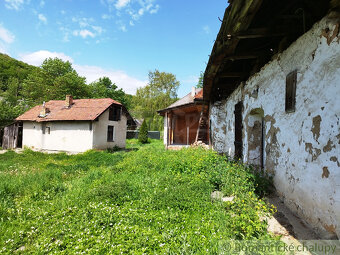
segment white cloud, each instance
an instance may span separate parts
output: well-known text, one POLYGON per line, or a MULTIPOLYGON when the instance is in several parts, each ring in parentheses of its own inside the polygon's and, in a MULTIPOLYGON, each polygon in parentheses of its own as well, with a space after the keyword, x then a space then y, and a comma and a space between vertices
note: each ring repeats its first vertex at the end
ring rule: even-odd
POLYGON ((39 20, 46 24, 47 24, 47 19, 43 14, 39 14, 38 17, 39 20))
POLYGON ((98 26, 92 26, 92 29, 98 33, 99 34, 101 34, 104 30, 102 27, 98 26))
POLYGON ((40 2, 40 7, 44 7, 45 3, 45 2, 46 1, 42 0, 40 2))
POLYGON ((127 32, 127 29, 125 25, 120 25, 119 29, 124 32, 127 32))
POLYGON ((6 8, 16 10, 22 9, 21 8, 24 3, 24 0, 5 0, 5 4, 6 8))
POLYGON ((156 14, 160 8, 161 7, 157 4, 154 8, 149 11, 150 14, 156 14))
MULTIPOLYGON (((115 15, 118 17, 122 17, 125 13, 126 14, 128 15, 130 20, 125 20, 126 23, 130 23, 131 26, 133 26, 135 21, 139 20, 141 17, 147 14, 155 14, 159 11, 160 7, 160 5, 154 3, 158 0, 101 0, 102 4, 107 6, 110 13, 111 12, 116 11, 115 15)), ((113 17, 106 14, 102 14, 102 19, 108 19, 113 17)))
POLYGON ((67 42, 71 41, 69 40, 70 34, 71 33, 70 29, 66 28, 67 27, 60 26, 59 29, 63 34, 63 42, 67 42))
POLYGON ((157 13, 160 7, 157 3, 155 6, 153 2, 156 0, 138 0, 139 7, 140 8, 136 9, 138 7, 132 8, 131 8, 127 11, 131 18, 136 21, 140 19, 141 17, 147 13, 152 14, 153 14, 157 13))
POLYGON ((75 36, 80 36, 85 39, 85 38, 89 37, 94 38, 99 35, 103 33, 105 31, 102 27, 93 25, 90 24, 94 22, 94 19, 92 18, 79 18, 73 17, 72 20, 74 23, 78 23, 80 29, 78 29, 74 30, 72 34, 75 36))
POLYGON ((18 55, 21 56, 18 58, 22 61, 35 66, 40 66, 46 58, 59 58, 65 61, 73 62, 73 59, 70 57, 64 54, 65 53, 52 52, 45 50, 42 50, 31 53, 23 54, 18 55))
POLYGON ((210 32, 210 27, 207 25, 206 25, 202 27, 203 31, 207 34, 211 33, 210 32))
POLYGON ((76 36, 80 36, 85 39, 85 38, 90 37, 94 38, 95 36, 95 34, 88 30, 84 29, 85 30, 77 30, 73 31, 73 35, 76 36))
POLYGON ((6 43, 9 44, 13 42, 15 38, 15 36, 9 31, 5 28, 4 28, 2 24, 0 22, 0 40, 1 40, 6 43))
POLYGON ((118 0, 115 5, 115 6, 117 9, 121 9, 125 7, 129 4, 130 0, 118 0))
POLYGON ((78 72, 79 75, 86 77, 87 83, 95 81, 104 76, 109 77, 118 87, 123 89, 127 93, 131 94, 135 94, 137 88, 147 85, 147 80, 141 80, 128 75, 125 71, 119 70, 105 69, 101 67, 97 66, 82 65, 74 64, 72 58, 62 53, 46 51, 47 50, 42 50, 36 52, 25 54, 20 54, 20 60, 25 62, 36 66, 40 66, 46 58, 53 58, 57 57, 65 61, 70 61, 73 65, 74 69, 78 72))
POLYGON ((140 8, 142 9, 139 9, 138 14, 140 16, 142 16, 144 13, 144 8, 140 8))
POLYGON ((88 83, 95 81, 104 76, 109 77, 113 83, 114 82, 119 88, 121 88, 127 93, 131 94, 135 94, 137 89, 138 88, 146 85, 148 81, 143 81, 135 78, 128 75, 123 71, 119 70, 110 70, 106 69, 96 66, 78 65, 74 65, 75 70, 82 76, 86 77, 88 83))
POLYGON ((90 26, 90 22, 91 23, 95 20, 92 18, 82 18, 72 17, 72 21, 79 24, 80 27, 83 28, 90 26))
POLYGON ((103 18, 101 19, 108 20, 112 18, 112 16, 107 14, 103 14, 101 17, 103 18))

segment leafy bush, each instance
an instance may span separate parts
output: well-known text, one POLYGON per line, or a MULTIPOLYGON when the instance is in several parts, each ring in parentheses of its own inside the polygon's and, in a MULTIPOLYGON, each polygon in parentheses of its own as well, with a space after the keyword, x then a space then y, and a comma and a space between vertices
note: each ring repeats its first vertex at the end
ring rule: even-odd
POLYGON ((146 121, 144 120, 139 130, 139 133, 138 138, 139 142, 143 144, 148 143, 148 130, 146 121))
POLYGON ((122 150, 123 149, 118 146, 116 144, 114 147, 110 148, 107 149, 107 152, 112 153, 122 150))

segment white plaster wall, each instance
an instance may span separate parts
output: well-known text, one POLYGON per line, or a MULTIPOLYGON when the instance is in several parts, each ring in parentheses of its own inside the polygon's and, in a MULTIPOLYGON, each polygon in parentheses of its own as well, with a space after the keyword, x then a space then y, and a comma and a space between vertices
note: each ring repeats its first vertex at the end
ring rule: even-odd
POLYGON ((41 127, 41 123, 32 122, 28 122, 27 121, 23 122, 23 146, 26 146, 33 149, 41 149, 42 147, 41 143, 42 141, 42 136, 41 138, 42 132, 41 127))
POLYGON ((83 122, 69 121, 70 122, 63 121, 58 122, 48 122, 44 123, 46 127, 50 127, 50 135, 46 131, 43 135, 42 129, 43 123, 29 122, 23 122, 23 145, 36 149, 64 151, 77 152, 83 152, 89 149, 92 149, 92 140, 93 134, 89 127, 90 122, 82 121, 83 122))
POLYGON ((235 105, 238 101, 243 100, 244 109, 243 148, 244 162, 248 161, 248 153, 247 131, 248 119, 251 109, 262 108, 264 112, 265 130, 265 166, 268 172, 274 176, 274 183, 278 192, 284 198, 285 203, 319 231, 326 238, 336 235, 340 238, 340 96, 340 52, 339 37, 335 36, 331 42, 330 38, 336 30, 337 19, 331 14, 313 26, 313 28, 301 37, 286 50, 265 66, 242 86, 237 89, 226 101, 217 102, 211 105, 211 121, 212 143, 216 150, 234 156, 234 113, 235 105), (285 113, 285 89, 286 75, 297 68, 296 111, 292 113, 285 113), (322 35, 326 28, 330 30, 328 39, 322 35))
POLYGON ((120 148, 125 148, 126 142, 127 118, 124 113, 120 115, 122 116, 120 121, 109 121, 109 109, 108 109, 100 116, 98 121, 94 121, 93 124, 94 139, 93 140, 93 148, 98 149, 103 149, 112 148, 115 146, 122 147, 120 148), (114 126, 114 142, 107 142, 107 130, 109 125, 114 126))

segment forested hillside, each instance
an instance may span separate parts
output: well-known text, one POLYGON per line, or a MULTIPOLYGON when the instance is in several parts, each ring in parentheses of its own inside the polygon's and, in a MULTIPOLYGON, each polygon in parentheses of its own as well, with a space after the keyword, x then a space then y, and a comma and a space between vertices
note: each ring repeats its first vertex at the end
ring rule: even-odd
POLYGON ((96 81, 89 84, 86 81, 85 77, 80 76, 75 70, 70 62, 55 58, 46 59, 40 67, 35 67, 14 59, 4 54, 0 54, 0 128, 12 122, 19 115, 33 106, 40 104, 44 101, 55 100, 63 100, 67 94, 71 94, 75 99, 84 98, 112 98, 124 104, 134 117, 140 119, 146 119, 149 129, 156 130, 162 130, 162 118, 155 113, 159 109, 166 107, 177 99, 177 91, 179 84, 174 74, 157 71, 149 72, 149 84, 145 87, 138 89, 136 96, 126 94, 123 90, 118 88, 114 82, 107 77, 100 78, 96 81))
POLYGON ((19 82, 23 82, 25 78, 26 79, 27 75, 37 69, 39 69, 37 67, 30 65, 12 58, 7 55, 0 53, 0 88, 2 91, 6 91, 7 89, 8 82, 10 78, 14 78, 18 79, 19 82))

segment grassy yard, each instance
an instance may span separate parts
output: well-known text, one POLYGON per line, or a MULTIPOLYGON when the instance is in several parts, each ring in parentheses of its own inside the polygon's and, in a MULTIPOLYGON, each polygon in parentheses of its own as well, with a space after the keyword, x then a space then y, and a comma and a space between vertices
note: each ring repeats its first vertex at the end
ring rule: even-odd
POLYGON ((80 155, 46 154, 25 150, 20 155, 10 151, 0 156, 0 253, 11 254, 16 251, 21 253, 94 254, 146 253, 169 254, 218 254, 220 242, 231 239, 271 239, 266 230, 266 223, 260 221, 259 215, 267 214, 270 210, 257 196, 267 183, 241 165, 228 161, 214 152, 201 149, 186 149, 179 151, 165 151, 161 141, 154 141, 150 144, 139 146, 136 140, 131 140, 128 145, 129 151, 108 152, 90 151, 80 155), (211 192, 219 189, 226 195, 235 197, 233 202, 211 202, 211 192))

